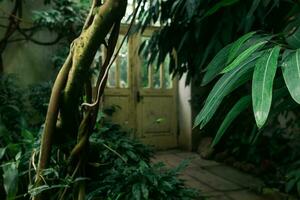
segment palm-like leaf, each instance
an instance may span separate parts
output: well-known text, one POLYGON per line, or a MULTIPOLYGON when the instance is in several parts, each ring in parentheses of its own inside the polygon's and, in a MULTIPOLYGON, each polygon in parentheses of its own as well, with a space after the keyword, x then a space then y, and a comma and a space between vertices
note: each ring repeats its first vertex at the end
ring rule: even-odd
POLYGON ((252 46, 244 51, 237 57, 224 69, 223 70, 221 73, 225 73, 230 71, 237 67, 238 66, 246 59, 261 47, 268 42, 266 41, 262 41, 264 42, 260 42, 252 46))
POLYGON ((201 85, 203 86, 207 84, 215 78, 222 70, 226 65, 227 58, 231 48, 232 44, 230 44, 226 46, 221 50, 217 53, 217 54, 208 65, 206 69, 205 70, 206 72, 202 80, 202 81, 201 85))
POLYGON ((279 46, 275 46, 275 47, 265 52, 261 58, 259 58, 256 64, 253 76, 252 87, 252 95, 253 109, 256 122, 258 127, 261 128, 265 123, 267 119, 270 110, 272 99, 272 95, 273 79, 274 81, 277 65, 280 48, 279 46))
POLYGON ((256 32, 254 31, 252 32, 250 32, 246 34, 241 37, 236 41, 233 43, 230 49, 229 55, 228 56, 227 63, 225 64, 230 64, 232 62, 239 52, 244 43, 253 36, 256 32))
POLYGON ((194 123, 194 127, 200 125, 200 128, 204 127, 214 114, 224 98, 226 96, 231 92, 243 84, 251 78, 251 72, 255 64, 255 62, 262 54, 262 52, 256 52, 258 53, 254 54, 243 62, 236 68, 229 72, 223 75, 215 85, 207 98, 204 106, 200 112, 197 116, 194 123))
POLYGON ((292 97, 296 102, 300 104, 300 49, 298 49, 298 50, 289 54, 285 59, 283 63, 282 72, 283 70, 283 76, 288 89, 292 97))

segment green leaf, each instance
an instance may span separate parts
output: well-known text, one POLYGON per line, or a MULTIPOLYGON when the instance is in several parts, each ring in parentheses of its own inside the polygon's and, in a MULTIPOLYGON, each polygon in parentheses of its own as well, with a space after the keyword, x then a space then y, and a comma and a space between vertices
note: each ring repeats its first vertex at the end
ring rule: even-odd
POLYGON ((241 65, 229 72, 225 74, 220 78, 211 91, 206 100, 204 106, 200 112, 197 116, 194 123, 194 127, 200 125, 200 128, 202 128, 207 124, 214 114, 224 98, 226 96, 231 92, 247 81, 251 78, 251 74, 248 72, 251 72, 253 68, 255 63, 254 61, 261 56, 262 52, 259 52, 254 54, 243 62, 242 61, 241 65))
POLYGON ((252 87, 252 95, 253 109, 256 122, 257 125, 260 129, 264 125, 267 119, 270 110, 272 99, 272 93, 273 81, 275 77, 278 60, 280 49, 279 45, 275 47, 264 53, 262 57, 258 59, 257 63, 256 63, 254 72, 253 76, 252 87))
POLYGON ((230 49, 229 56, 228 54, 228 59, 226 64, 228 64, 232 62, 237 55, 243 44, 257 32, 254 31, 252 32, 250 32, 246 34, 241 37, 236 41, 233 43, 230 49))
POLYGON ((231 44, 230 44, 226 46, 216 54, 216 55, 210 62, 205 70, 206 72, 203 77, 201 85, 203 86, 207 84, 217 76, 222 70, 225 66, 226 61, 230 50, 231 48, 231 44))
POLYGON ((7 195, 7 200, 14 200, 18 190, 18 166, 16 162, 10 162, 12 163, 7 163, 3 165, 2 164, 3 176, 3 184, 5 191, 7 195))
POLYGON ((267 43, 267 41, 263 41, 263 42, 258 43, 252 46, 244 51, 228 65, 221 73, 226 73, 230 71, 240 65, 241 63, 242 62, 254 53, 254 52, 265 44, 267 43))
POLYGON ((299 196, 300 194, 300 181, 298 176, 297 185, 297 190, 299 196))
POLYGON ((243 38, 239 38, 245 42, 240 44, 242 46, 238 45, 238 41, 231 43, 226 46, 216 54, 216 55, 204 70, 205 72, 204 76, 202 80, 201 86, 207 85, 210 82, 224 69, 228 60, 228 57, 231 50, 232 58, 234 53, 233 46, 235 44, 236 47, 234 49, 236 49, 238 54, 248 49, 252 46, 256 44, 261 42, 270 40, 273 36, 256 35, 252 37, 251 37, 246 40, 246 36, 242 39, 243 38))
POLYGON ((223 136, 227 129, 230 125, 240 113, 244 111, 250 104, 251 100, 251 97, 249 96, 244 96, 246 97, 242 97, 231 109, 227 114, 224 120, 219 128, 215 137, 212 143, 212 146, 215 146, 220 140, 222 136, 223 136))
POLYGON ((140 185, 136 183, 137 184, 134 184, 132 188, 132 192, 134 197, 134 199, 139 200, 141 199, 141 194, 140 185))
POLYGON ((290 35, 286 37, 286 41, 291 47, 296 49, 299 48, 300 48, 300 29, 298 26, 293 33, 293 34, 290 35))
POLYGON ((246 18, 251 18, 253 15, 256 9, 258 8, 261 1, 262 0, 253 0, 252 6, 251 7, 248 13, 247 14, 246 18))
POLYGON ((0 161, 2 159, 5 154, 6 148, 5 146, 4 148, 0 148, 0 161))
POLYGON ((229 6, 238 2, 240 1, 238 0, 222 0, 217 3, 205 13, 204 17, 207 17, 217 12, 217 11, 223 7, 229 6))
POLYGON ((291 192, 292 188, 293 189, 297 182, 297 179, 295 178, 293 178, 287 182, 285 187, 285 191, 288 193, 291 192))
POLYGON ((25 129, 22 129, 21 134, 24 139, 30 141, 34 141, 35 138, 34 138, 33 134, 29 131, 25 129))
POLYGON ((298 50, 294 52, 289 54, 284 61, 282 65, 283 65, 282 70, 284 79, 288 89, 292 97, 296 102, 300 104, 300 49, 298 49, 298 50))
POLYGON ((146 185, 144 184, 146 183, 142 183, 141 185, 141 189, 143 196, 144 199, 149 199, 149 191, 146 185))

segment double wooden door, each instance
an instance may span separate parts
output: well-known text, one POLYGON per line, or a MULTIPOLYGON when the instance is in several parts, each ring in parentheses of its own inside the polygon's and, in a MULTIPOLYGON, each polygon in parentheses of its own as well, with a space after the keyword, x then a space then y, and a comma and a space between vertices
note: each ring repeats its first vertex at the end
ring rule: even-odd
MULTIPOLYGON (((177 108, 176 104, 177 96, 177 81, 170 78, 168 66, 168 58, 159 68, 152 66, 148 66, 146 62, 138 53, 139 45, 150 36, 151 31, 148 31, 148 34, 142 35, 137 34, 131 35, 127 42, 124 43, 118 56, 110 71, 104 97, 104 107, 112 107, 116 108, 116 112, 112 115, 111 120, 121 125, 125 128, 135 137, 139 139, 146 144, 154 145, 157 149, 165 149, 177 147, 177 108)), ((119 44, 123 37, 119 36, 119 44)))

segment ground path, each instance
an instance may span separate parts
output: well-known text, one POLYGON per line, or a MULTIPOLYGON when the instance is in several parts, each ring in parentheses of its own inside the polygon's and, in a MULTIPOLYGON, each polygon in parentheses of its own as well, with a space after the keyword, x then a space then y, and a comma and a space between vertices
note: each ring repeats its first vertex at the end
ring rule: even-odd
POLYGON ((155 157, 153 161, 155 162, 160 161, 164 162, 167 166, 171 167, 175 167, 183 160, 188 158, 192 159, 189 165, 182 173, 181 178, 185 179, 187 185, 200 190, 202 196, 204 196, 209 200, 267 200, 255 193, 255 189, 256 190, 263 185, 262 181, 252 176, 239 171, 233 168, 217 162, 202 159, 198 154, 190 152, 184 152, 177 150, 172 150, 170 151, 166 151, 158 152, 155 157))

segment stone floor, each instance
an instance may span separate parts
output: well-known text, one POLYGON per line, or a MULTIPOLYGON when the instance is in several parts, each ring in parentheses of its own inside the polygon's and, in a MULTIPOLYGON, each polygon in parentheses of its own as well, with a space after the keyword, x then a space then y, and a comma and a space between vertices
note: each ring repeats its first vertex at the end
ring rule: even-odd
POLYGON ((168 151, 158 152, 155 157, 153 161, 156 162, 161 161, 165 163, 168 167, 174 167, 178 165, 182 160, 187 159, 191 160, 189 165, 182 173, 181 178, 185 179, 187 185, 196 189, 200 191, 201 196, 205 196, 207 200, 265 200, 269 199, 258 195, 254 192, 264 184, 260 180, 249 175, 239 171, 233 168, 217 162, 202 159, 198 154, 190 152, 184 152, 177 150, 168 151))

